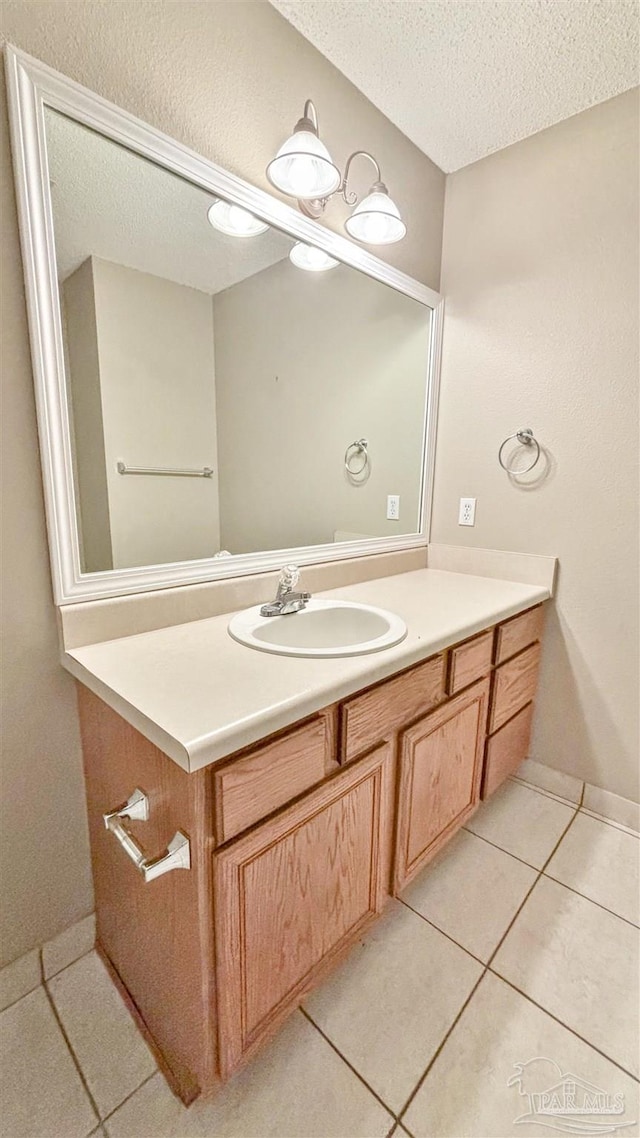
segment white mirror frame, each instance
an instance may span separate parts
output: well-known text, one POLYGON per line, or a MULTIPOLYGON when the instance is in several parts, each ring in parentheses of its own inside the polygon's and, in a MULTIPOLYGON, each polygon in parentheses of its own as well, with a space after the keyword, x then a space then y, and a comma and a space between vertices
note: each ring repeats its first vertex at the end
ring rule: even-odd
POLYGON ((440 295, 341 236, 319 225, 272 195, 253 186, 14 47, 7 45, 5 51, 12 145, 26 289, 46 513, 55 603, 60 605, 261 572, 291 561, 303 565, 426 546, 431 509, 437 404, 444 301, 440 295), (89 573, 82 572, 73 474, 72 455, 45 132, 44 107, 59 111, 216 195, 231 199, 292 237, 324 249, 328 254, 423 304, 432 311, 422 466, 422 487, 419 531, 414 534, 260 552, 221 559, 212 558, 89 573))

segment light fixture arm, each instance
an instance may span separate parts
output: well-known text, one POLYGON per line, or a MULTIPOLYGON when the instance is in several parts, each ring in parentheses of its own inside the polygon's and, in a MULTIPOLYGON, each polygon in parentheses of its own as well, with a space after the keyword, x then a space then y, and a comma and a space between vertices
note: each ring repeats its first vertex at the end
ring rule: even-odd
POLYGON ((311 133, 318 137, 319 133, 318 120, 317 112, 313 100, 309 99, 305 101, 303 115, 298 121, 294 129, 294 134, 303 131, 311 133))
POLYGON ((346 163, 342 182, 338 190, 346 204, 353 205, 357 203, 358 197, 356 193, 348 190, 348 180, 352 161, 357 157, 361 156, 369 160, 374 166, 376 173, 376 181, 370 192, 378 191, 386 193, 387 190, 381 180, 381 173, 379 165, 376 159, 368 152, 361 150, 351 153, 346 163))
POLYGON ((312 122, 316 135, 319 129, 317 112, 314 104, 311 99, 306 99, 304 107, 304 118, 312 122))

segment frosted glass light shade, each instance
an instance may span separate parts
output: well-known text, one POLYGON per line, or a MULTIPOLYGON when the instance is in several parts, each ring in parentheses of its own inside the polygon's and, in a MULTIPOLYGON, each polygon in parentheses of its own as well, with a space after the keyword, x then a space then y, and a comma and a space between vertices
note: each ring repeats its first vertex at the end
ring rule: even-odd
POLYGON ((284 193, 299 199, 323 198, 331 194, 339 187, 341 180, 340 172, 333 163, 327 149, 317 136, 310 131, 301 130, 295 132, 280 148, 276 156, 269 164, 266 171, 269 181, 278 189, 284 193))
POLYGON ((324 272, 337 266, 339 262, 320 249, 302 242, 297 242, 290 251, 289 257, 292 263, 298 268, 313 272, 324 272))
POLYGON ((269 226, 241 207, 218 198, 210 207, 207 212, 208 220, 213 227, 228 235, 240 237, 256 236, 268 230, 269 226))
POLYGON ((398 208, 387 193, 374 190, 359 203, 345 222, 345 228, 351 237, 368 244, 390 244, 400 240, 406 235, 406 226, 402 220, 398 208))

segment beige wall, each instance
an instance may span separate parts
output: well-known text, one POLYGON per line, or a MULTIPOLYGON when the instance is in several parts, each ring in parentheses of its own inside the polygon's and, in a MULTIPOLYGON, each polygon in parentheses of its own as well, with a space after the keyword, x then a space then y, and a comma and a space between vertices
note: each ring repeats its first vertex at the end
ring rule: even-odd
POLYGON ((638 798, 638 482, 638 104, 637 91, 620 96, 458 172, 447 181, 442 287, 447 298, 432 541, 557 555, 561 559, 557 602, 549 613, 532 757, 626 797, 638 798), (516 488, 497 465, 499 443, 518 428, 530 426, 548 452, 549 476, 533 489, 516 488), (458 497, 477 496, 476 528, 457 527, 458 497))
MULTIPOLYGON (((344 265, 318 275, 295 268, 288 258, 214 297, 216 372, 219 437, 221 545, 235 553, 333 542, 337 530, 384 537, 417 530, 430 321, 430 309, 344 265), (362 436, 369 441, 370 473, 366 480, 350 481, 343 467, 346 445, 362 436), (400 495, 400 520, 386 520, 387 494, 400 495)), ((361 458, 353 454, 354 466, 360 466, 361 458)))
MULTIPOLYGON (((354 146, 373 150, 408 222, 410 238, 382 255, 434 289, 439 283, 444 175, 310 45, 266 3, 151 0, 50 0, 4 0, 0 10, 1 36, 254 183, 265 187, 264 166, 294 125, 307 96, 317 100, 322 130, 339 164, 354 146)), ((5 657, 2 858, 2 962, 12 959, 90 910, 92 903, 74 686, 58 664, 54 610, 51 598, 22 277, 2 86, 1 140, 3 369, 4 555, 3 639, 5 657)), ((332 205, 328 223, 338 225, 342 213, 332 205)))

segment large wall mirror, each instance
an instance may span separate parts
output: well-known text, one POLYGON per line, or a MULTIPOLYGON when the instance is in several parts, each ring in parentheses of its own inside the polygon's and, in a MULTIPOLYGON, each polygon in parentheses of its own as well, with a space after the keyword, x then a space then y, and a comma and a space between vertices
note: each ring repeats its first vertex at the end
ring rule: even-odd
POLYGON ((304 563, 425 543, 429 502, 441 306, 439 296, 260 190, 255 189, 29 58, 9 50, 8 73, 54 586, 59 603, 252 572, 294 559, 304 563))

